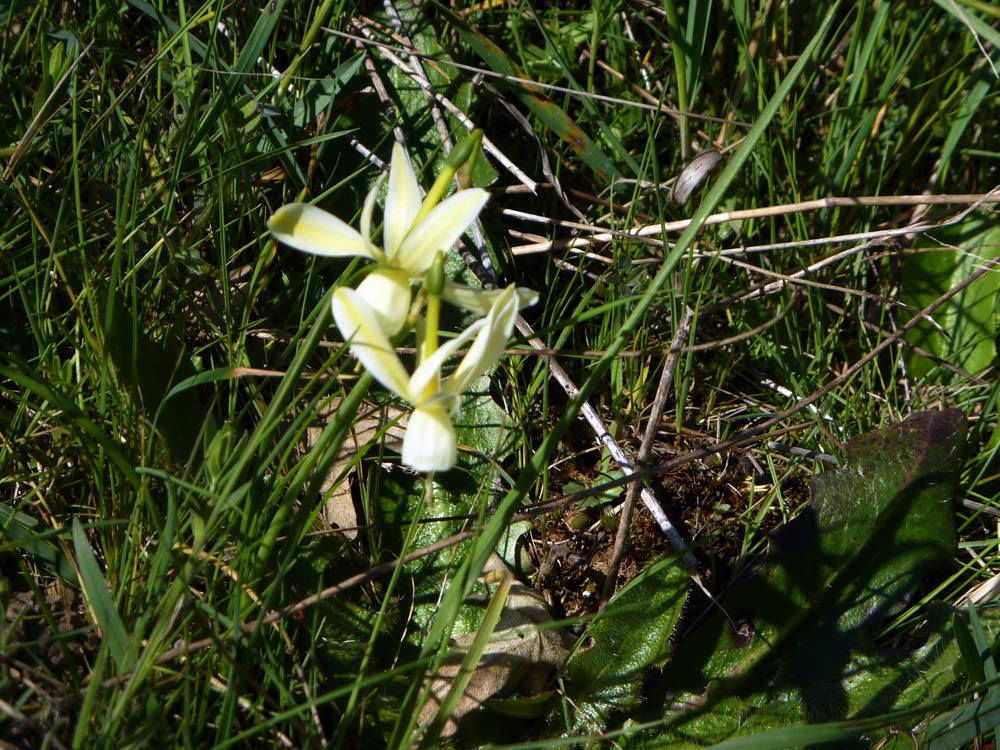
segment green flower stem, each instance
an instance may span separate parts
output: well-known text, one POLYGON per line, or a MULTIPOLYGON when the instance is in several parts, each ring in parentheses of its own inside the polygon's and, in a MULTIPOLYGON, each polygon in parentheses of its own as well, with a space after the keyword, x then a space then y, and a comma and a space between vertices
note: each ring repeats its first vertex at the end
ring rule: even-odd
POLYGON ((324 0, 323 4, 316 13, 300 44, 299 51, 283 74, 279 86, 279 91, 284 92, 289 90, 291 80, 295 74, 305 55, 312 45, 316 37, 323 27, 334 8, 335 0, 324 0))
MULTIPOLYGON (((357 708, 361 691, 365 684, 369 666, 375 658, 377 645, 385 631, 385 622, 391 605, 395 600, 394 593, 398 588, 405 568, 404 559, 413 548, 424 517, 422 513, 415 513, 411 519, 401 551, 388 583, 381 597, 382 602, 372 626, 371 633, 363 656, 355 674, 354 682, 344 712, 344 717, 352 717, 357 708)), ((433 471, 424 480, 424 508, 430 508, 433 501, 433 471)), ((335 736, 331 745, 337 746, 339 741, 351 727, 351 720, 342 720, 338 724, 335 736)), ((423 683, 418 680, 414 684, 418 689, 423 683)))
POLYGON ((472 132, 450 152, 441 171, 422 202, 420 209, 413 222, 414 225, 427 215, 442 199, 457 171, 467 162, 472 165, 478 152, 483 136, 483 130, 476 129, 472 132))
POLYGON ((420 362, 425 361, 437 351, 439 343, 439 336, 441 301, 441 297, 444 287, 444 255, 442 251, 438 251, 425 279, 425 288, 427 292, 426 322, 425 333, 420 355, 420 362))

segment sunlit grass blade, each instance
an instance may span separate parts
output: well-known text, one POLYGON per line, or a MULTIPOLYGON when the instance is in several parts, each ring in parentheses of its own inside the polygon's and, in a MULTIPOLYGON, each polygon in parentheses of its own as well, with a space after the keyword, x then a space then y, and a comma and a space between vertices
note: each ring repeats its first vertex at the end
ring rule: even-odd
POLYGON ((125 672, 131 668, 135 660, 133 644, 128 636, 123 622, 111 597, 108 584, 102 573, 88 541, 83 525, 74 517, 72 529, 73 546, 80 575, 79 579, 97 623, 101 630, 104 642, 110 651, 119 672, 125 672))

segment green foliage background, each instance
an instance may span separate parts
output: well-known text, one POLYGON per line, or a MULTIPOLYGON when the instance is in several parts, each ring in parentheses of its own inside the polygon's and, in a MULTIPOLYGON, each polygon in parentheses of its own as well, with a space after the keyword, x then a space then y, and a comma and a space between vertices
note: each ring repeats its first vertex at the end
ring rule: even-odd
MULTIPOLYGON (((865 532, 848 545, 878 545, 893 500, 925 472, 949 474, 923 501, 943 513, 957 494, 967 502, 926 527, 895 516, 907 561, 827 559, 836 531, 802 554, 820 556, 830 597, 793 596, 803 621, 779 618, 753 659, 766 665, 794 635, 811 642, 844 603, 886 572, 905 577, 880 619, 853 642, 854 699, 838 715, 812 715, 761 668, 731 685, 719 676, 745 660, 727 653, 723 612, 698 597, 674 555, 660 556, 601 613, 558 624, 580 640, 545 692, 483 710, 519 711, 528 718, 458 735, 458 745, 493 743, 796 747, 827 741, 875 746, 962 747, 996 724, 995 620, 988 596, 970 610, 965 595, 994 576, 997 481, 997 220, 993 201, 976 201, 998 182, 997 11, 986 4, 885 2, 752 4, 735 2, 373 6, 327 1, 58 3, 0 2, 0 542, 0 699, 0 738, 16 747, 406 747, 438 743, 416 727, 426 677, 448 658, 452 636, 480 627, 483 568, 520 513, 581 481, 602 498, 618 497, 601 478, 620 470, 577 420, 586 401, 630 450, 641 436, 678 321, 690 308, 694 320, 670 388, 653 462, 679 461, 648 480, 696 552, 703 578, 724 608, 737 583, 781 568, 766 552, 768 532, 806 511, 793 489, 820 469, 767 440, 842 458, 847 441, 923 410, 961 409, 969 435, 929 469, 918 458, 936 431, 884 449, 866 475, 887 471, 882 489, 848 487, 873 501, 849 525, 865 532), (330 328, 329 290, 356 278, 357 264, 308 258, 274 245, 264 228, 275 208, 303 196, 353 223, 394 137, 405 141, 425 186, 466 124, 448 108, 436 121, 427 88, 449 101, 539 187, 532 195, 494 153, 469 178, 494 194, 479 238, 467 242, 501 283, 516 282, 544 293, 527 319, 582 391, 566 396, 545 356, 511 355, 464 406, 462 464, 433 490, 402 470, 383 437, 392 427, 391 398, 357 371, 330 328), (724 166, 685 207, 671 204, 669 186, 696 151, 724 149, 724 166), (353 541, 333 532, 321 517, 332 481, 351 489, 362 527, 353 541), (701 484, 670 485, 673 470, 698 465, 742 501, 724 510, 701 484), (520 254, 520 244, 585 237, 590 223, 613 237, 586 250, 520 254), (765 211, 802 200, 960 194, 951 204, 836 200, 805 210, 765 211), (699 684, 671 685, 671 669, 702 657, 707 649, 699 684), (688 229, 638 238, 619 230, 691 218, 688 229), (953 522, 958 546, 921 556, 934 533, 951 539, 953 522), (366 414, 384 415, 373 439, 355 439, 366 414), (717 211, 754 210, 738 219, 707 219, 717 211), (403 70, 419 58, 426 83, 403 70), (738 540, 725 554, 712 546, 719 537, 738 540), (679 705, 704 701, 700 720, 679 705)), ((541 551, 554 543, 539 520, 519 541, 541 551)), ((472 278, 455 256, 449 272, 472 278)))

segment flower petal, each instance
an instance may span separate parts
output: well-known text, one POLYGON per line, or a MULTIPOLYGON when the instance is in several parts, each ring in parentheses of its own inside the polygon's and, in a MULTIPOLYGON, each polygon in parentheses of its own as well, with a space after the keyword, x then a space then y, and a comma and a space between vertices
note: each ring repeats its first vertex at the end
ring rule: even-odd
POLYGON ((411 229, 422 202, 421 190, 408 156, 398 142, 394 144, 384 214, 383 240, 387 261, 394 264, 402 243, 411 229))
MULTIPOLYGON (((499 289, 485 289, 446 281, 442 296, 445 301, 469 311, 481 314, 487 314, 495 301, 505 290, 499 289)), ((519 310, 533 305, 538 301, 539 295, 536 291, 520 287, 516 289, 519 310)))
POLYGON ((273 236, 282 242, 300 251, 323 256, 359 256, 377 259, 377 252, 361 234, 337 217, 317 207, 302 203, 291 203, 280 208, 268 221, 268 226, 273 236))
POLYGON ((460 191, 439 204, 426 215, 406 236, 392 262, 415 275, 421 275, 429 268, 438 250, 448 251, 476 218, 490 197, 485 190, 473 188, 460 191))
POLYGON ((375 182, 366 198, 360 219, 360 232, 364 238, 370 242, 371 238, 371 229, 372 217, 379 190, 384 181, 384 175, 381 175, 375 182))
POLYGON ((378 267, 363 280, 356 290, 364 299, 375 314, 384 333, 389 337, 396 335, 402 328, 406 321, 412 299, 408 274, 402 270, 385 267, 378 267))
POLYGON ((446 409, 437 407, 426 409, 417 408, 411 413, 403 442, 402 463, 422 472, 443 471, 453 468, 457 457, 457 439, 453 423, 446 409))
POLYGON ((409 376, 380 325, 376 314, 357 291, 342 286, 334 291, 332 302, 333 315, 338 328, 349 343, 351 351, 368 371, 384 386, 403 398, 407 398, 409 376))
POLYGON ((510 337, 518 311, 518 298, 515 291, 515 287, 512 285, 505 288, 495 301, 469 350, 445 385, 444 390, 457 395, 465 392, 477 378, 488 370, 502 354, 510 337))
MULTIPOLYGON (((483 327, 485 320, 478 320, 460 334, 439 347, 434 353, 419 365, 410 379, 409 388, 409 400, 416 405, 420 405, 429 394, 424 393, 435 379, 440 379, 440 372, 445 362, 474 335, 483 327)), ((435 386, 434 391, 439 390, 435 386)))

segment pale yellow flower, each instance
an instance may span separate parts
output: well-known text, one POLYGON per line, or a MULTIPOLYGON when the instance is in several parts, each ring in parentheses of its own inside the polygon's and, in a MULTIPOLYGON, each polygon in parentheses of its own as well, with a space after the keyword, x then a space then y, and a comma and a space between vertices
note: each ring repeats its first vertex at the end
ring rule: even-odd
POLYGON ((457 456, 457 438, 452 416, 460 406, 462 394, 497 361, 505 349, 518 313, 519 297, 514 285, 494 293, 492 304, 485 317, 474 322, 468 329, 438 348, 410 375, 397 355, 376 312, 360 292, 344 287, 335 290, 332 304, 334 319, 354 355, 380 383, 413 406, 403 443, 402 463, 419 471, 444 471, 454 466, 457 456), (472 339, 468 352, 451 374, 444 377, 442 369, 447 360, 472 339))
POLYGON ((421 216, 421 190, 410 161, 398 142, 393 148, 384 213, 383 248, 371 242, 371 224, 379 184, 374 187, 364 203, 359 232, 335 216, 317 207, 302 203, 291 203, 279 209, 267 223, 272 235, 282 242, 301 251, 317 255, 339 257, 356 256, 369 258, 379 264, 359 285, 357 291, 376 315, 383 330, 390 336, 399 332, 405 323, 411 302, 410 280, 423 278, 439 250, 448 251, 476 218, 488 200, 487 192, 478 188, 460 190, 421 216))

